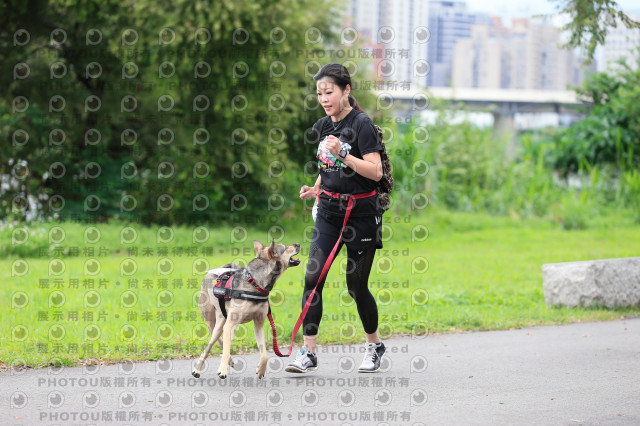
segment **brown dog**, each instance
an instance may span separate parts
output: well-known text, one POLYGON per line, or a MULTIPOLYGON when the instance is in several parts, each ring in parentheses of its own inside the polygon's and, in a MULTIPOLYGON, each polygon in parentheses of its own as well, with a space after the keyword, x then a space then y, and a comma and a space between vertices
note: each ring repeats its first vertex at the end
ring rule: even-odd
POLYGON ((254 321, 254 334, 261 356, 256 372, 259 378, 264 377, 268 358, 265 341, 264 324, 269 309, 268 292, 272 290, 277 280, 289 266, 298 266, 301 260, 293 257, 300 252, 300 243, 287 246, 273 242, 268 248, 254 239, 254 249, 257 257, 250 261, 246 268, 230 263, 208 272, 203 281, 199 304, 201 312, 211 334, 211 338, 191 374, 198 379, 202 366, 215 342, 218 341, 222 347, 223 353, 217 375, 223 379, 227 377, 228 366, 233 364, 230 354, 232 337, 237 325, 254 321), (227 314, 226 319, 220 305, 220 299, 214 295, 214 284, 226 272, 233 273, 228 286, 232 294, 243 294, 245 299, 233 297, 223 302, 227 314), (260 300, 251 300, 253 295, 267 294, 260 300))

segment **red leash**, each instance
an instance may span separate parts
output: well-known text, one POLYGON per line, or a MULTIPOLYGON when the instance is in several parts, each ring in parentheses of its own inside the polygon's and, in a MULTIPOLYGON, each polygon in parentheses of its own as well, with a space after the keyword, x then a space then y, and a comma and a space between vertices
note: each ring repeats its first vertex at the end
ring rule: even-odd
POLYGON ((274 321, 270 309, 268 315, 272 330, 273 336, 273 349, 275 354, 280 357, 288 357, 292 352, 295 338, 304 318, 305 318, 318 286, 327 273, 334 258, 342 238, 342 235, 345 228, 353 206, 353 200, 366 198, 376 195, 376 189, 369 193, 355 194, 354 195, 333 193, 323 190, 324 193, 336 199, 347 199, 348 201, 342 228, 340 232, 339 237, 328 258, 319 277, 318 281, 310 294, 294 327, 292 335, 290 347, 288 352, 285 356, 280 352, 277 341, 276 331, 274 321))

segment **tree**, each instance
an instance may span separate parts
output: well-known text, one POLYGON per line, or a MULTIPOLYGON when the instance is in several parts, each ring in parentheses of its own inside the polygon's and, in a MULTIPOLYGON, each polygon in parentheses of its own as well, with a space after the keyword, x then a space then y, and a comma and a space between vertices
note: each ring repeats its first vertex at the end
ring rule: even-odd
POLYGON ((48 215, 74 219, 105 220, 116 215, 147 223, 188 223, 227 220, 234 214, 248 214, 230 209, 230 201, 237 196, 244 197, 239 206, 263 211, 270 196, 288 184, 282 170, 298 171, 312 149, 304 140, 305 131, 317 117, 318 111, 306 111, 304 104, 311 78, 307 75, 321 59, 325 46, 336 39, 331 26, 338 15, 332 13, 330 1, 320 7, 313 0, 253 1, 133 0, 117 1, 8 0, 0 3, 0 60, 10 71, 0 75, 0 84, 7 89, 0 94, 0 125, 7 140, 0 145, 0 177, 11 181, 0 189, 2 216, 24 217, 36 201, 48 215))
POLYGON ((565 47, 570 48, 583 47, 587 55, 587 61, 592 62, 596 47, 604 44, 609 28, 615 28, 622 23, 628 28, 640 28, 640 22, 635 21, 622 11, 616 1, 610 0, 556 0, 558 4, 557 8, 559 13, 568 17, 568 22, 561 29, 569 32, 570 38, 565 47))
POLYGON ((593 101, 593 106, 587 112, 586 117, 557 135, 557 151, 555 155, 555 168, 565 173, 578 171, 582 165, 610 165, 619 170, 629 170, 640 167, 640 106, 640 56, 636 56, 637 66, 635 70, 621 60, 620 67, 612 71, 592 74, 583 84, 583 88, 577 90, 580 95, 593 101))

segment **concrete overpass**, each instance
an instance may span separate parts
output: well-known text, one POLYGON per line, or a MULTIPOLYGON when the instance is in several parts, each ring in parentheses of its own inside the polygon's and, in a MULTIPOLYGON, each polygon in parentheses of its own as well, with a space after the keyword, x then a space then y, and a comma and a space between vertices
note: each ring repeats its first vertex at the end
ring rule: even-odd
POLYGON ((512 133, 514 128, 514 114, 522 113, 554 112, 560 114, 570 114, 578 118, 579 114, 575 107, 588 104, 576 94, 576 92, 568 90, 553 91, 531 90, 460 88, 449 88, 436 87, 424 89, 377 91, 379 109, 387 109, 394 108, 395 115, 407 117, 428 110, 433 97, 455 103, 464 103, 469 110, 474 111, 490 112, 494 118, 494 129, 497 134, 512 133))

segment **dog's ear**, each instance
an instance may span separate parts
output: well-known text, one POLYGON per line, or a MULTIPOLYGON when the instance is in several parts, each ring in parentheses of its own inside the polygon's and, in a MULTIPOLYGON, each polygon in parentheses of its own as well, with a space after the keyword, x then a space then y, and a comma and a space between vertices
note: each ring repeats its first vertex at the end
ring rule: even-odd
POLYGON ((274 258, 276 256, 275 245, 275 241, 273 238, 268 250, 268 254, 270 258, 274 258))
POLYGON ((254 250, 257 257, 259 257, 259 255, 264 248, 264 245, 260 242, 257 240, 253 240, 254 250))

